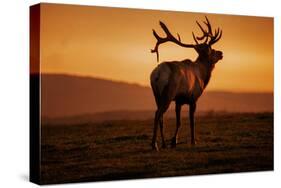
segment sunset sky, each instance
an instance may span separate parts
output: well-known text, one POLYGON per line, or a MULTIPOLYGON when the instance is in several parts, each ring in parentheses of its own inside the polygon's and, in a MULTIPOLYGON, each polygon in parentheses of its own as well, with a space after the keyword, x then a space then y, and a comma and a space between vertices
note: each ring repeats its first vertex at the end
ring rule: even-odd
MULTIPOLYGON (((153 28, 161 35, 164 35, 159 25, 159 20, 164 21, 173 34, 179 33, 183 42, 193 44, 192 31, 201 36, 199 28, 196 24, 196 20, 203 21, 205 14, 210 19, 213 29, 220 27, 223 31, 223 35, 220 41, 213 46, 214 49, 223 51, 224 57, 216 66, 207 90, 213 90, 243 92, 273 92, 273 19, 269 18, 207 14, 163 11, 94 7, 90 6, 77 6, 65 5, 43 4, 41 8, 41 71, 45 73, 60 73, 103 78, 149 86, 149 77, 151 72, 157 65, 156 54, 150 53, 150 49, 154 48, 156 40, 152 34, 153 28)), ((193 49, 182 48, 171 43, 167 43, 159 47, 160 61, 181 60, 189 58, 195 60, 197 55, 193 49)))

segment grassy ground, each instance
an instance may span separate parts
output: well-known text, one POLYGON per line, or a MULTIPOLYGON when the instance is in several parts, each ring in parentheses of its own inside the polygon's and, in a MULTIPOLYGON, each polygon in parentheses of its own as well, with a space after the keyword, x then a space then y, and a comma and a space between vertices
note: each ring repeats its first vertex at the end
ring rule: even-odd
MULTIPOLYGON (((162 149, 158 152, 152 151, 150 147, 153 125, 153 120, 135 121, 116 121, 100 123, 91 123, 75 125, 42 125, 42 142, 41 179, 43 184, 88 181, 93 181, 117 179, 145 178, 158 177, 192 175, 215 173, 223 173, 253 171, 269 170, 273 170, 273 113, 262 113, 258 114, 248 113, 244 114, 224 114, 218 115, 210 114, 206 116, 197 118, 196 134, 198 141, 196 146, 190 145, 190 130, 187 124, 187 119, 183 119, 179 135, 179 143, 176 148, 172 148, 162 149)), ((165 133, 166 139, 169 144, 175 129, 175 119, 169 119, 164 121, 165 125, 165 133)), ((161 145, 159 136, 159 147, 161 145)))

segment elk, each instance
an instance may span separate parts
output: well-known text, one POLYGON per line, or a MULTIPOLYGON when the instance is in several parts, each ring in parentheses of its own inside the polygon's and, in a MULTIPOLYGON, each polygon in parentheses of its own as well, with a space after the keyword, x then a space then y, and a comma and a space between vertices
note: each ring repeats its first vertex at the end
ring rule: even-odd
POLYGON ((152 142, 152 148, 158 151, 157 140, 158 125, 160 129, 162 141, 162 148, 166 148, 166 146, 163 129, 163 116, 172 101, 175 101, 176 123, 176 130, 171 142, 172 147, 176 147, 178 136, 178 132, 181 125, 181 111, 182 105, 186 104, 189 105, 189 115, 191 134, 191 144, 196 145, 195 132, 195 124, 194 116, 196 108, 196 102, 201 95, 208 84, 211 77, 211 74, 217 62, 223 58, 223 52, 212 49, 212 46, 222 38, 222 30, 219 28, 213 33, 211 25, 207 17, 205 17, 206 21, 202 22, 208 27, 204 29, 197 20, 196 22, 203 34, 202 36, 195 36, 193 32, 191 33, 196 44, 186 44, 181 42, 180 36, 178 33, 178 39, 173 36, 166 25, 160 21, 160 25, 167 37, 160 37, 153 29, 153 34, 157 41, 156 46, 150 51, 157 54, 157 61, 159 61, 159 54, 158 49, 159 45, 168 42, 172 42, 182 47, 195 49, 198 55, 197 59, 194 61, 187 59, 180 61, 163 62, 156 67, 151 73, 150 78, 151 85, 157 107, 155 114, 152 142))

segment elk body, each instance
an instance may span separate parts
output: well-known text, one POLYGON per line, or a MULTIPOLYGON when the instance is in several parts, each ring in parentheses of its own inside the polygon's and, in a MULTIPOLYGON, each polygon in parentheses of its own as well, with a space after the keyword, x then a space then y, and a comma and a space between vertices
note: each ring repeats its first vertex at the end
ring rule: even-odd
POLYGON ((221 51, 214 50, 210 47, 217 42, 222 37, 222 31, 218 28, 213 35, 213 32, 210 23, 206 16, 206 22, 207 30, 204 30, 202 26, 197 22, 198 25, 203 33, 203 37, 195 37, 194 33, 192 33, 195 44, 186 44, 182 43, 179 34, 177 39, 172 35, 166 25, 160 21, 160 25, 166 34, 166 37, 160 37, 153 29, 153 33, 157 41, 155 48, 151 52, 157 54, 157 62, 159 59, 159 55, 158 48, 160 44, 167 42, 172 42, 182 47, 193 48, 198 53, 198 57, 194 62, 188 59, 181 61, 163 62, 156 67, 152 72, 150 77, 151 85, 157 106, 157 109, 155 113, 152 143, 152 148, 158 151, 157 140, 158 125, 159 126, 162 140, 162 148, 166 147, 163 128, 163 116, 172 101, 175 101, 176 121, 176 128, 174 136, 172 139, 172 147, 176 147, 178 136, 178 132, 181 125, 181 111, 182 105, 186 104, 189 105, 189 114, 191 133, 191 144, 196 144, 195 133, 195 128, 194 115, 196 108, 196 102, 201 95, 208 84, 211 77, 212 70, 217 62, 222 59, 223 55, 221 51))

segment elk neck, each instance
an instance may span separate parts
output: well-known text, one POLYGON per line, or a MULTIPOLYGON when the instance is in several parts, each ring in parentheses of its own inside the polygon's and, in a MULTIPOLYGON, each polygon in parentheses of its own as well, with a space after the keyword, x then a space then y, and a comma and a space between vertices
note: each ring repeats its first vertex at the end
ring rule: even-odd
POLYGON ((205 89, 208 84, 210 80, 212 71, 214 67, 214 65, 208 58, 199 56, 196 60, 195 63, 197 63, 199 67, 200 72, 202 77, 201 77, 204 83, 204 87, 205 89))

